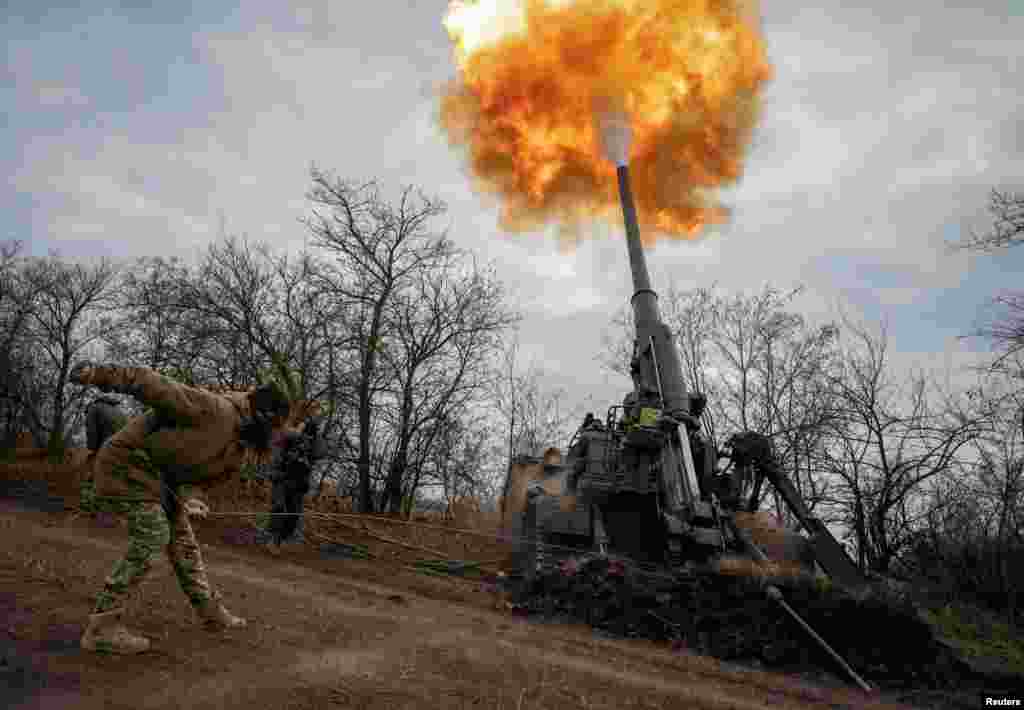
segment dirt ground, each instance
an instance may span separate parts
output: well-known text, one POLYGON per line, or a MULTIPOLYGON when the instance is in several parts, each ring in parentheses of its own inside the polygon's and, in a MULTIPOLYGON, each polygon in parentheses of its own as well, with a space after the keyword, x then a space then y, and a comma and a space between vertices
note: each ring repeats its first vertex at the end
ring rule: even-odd
POLYGON ((199 629, 165 559, 159 561, 131 608, 133 623, 154 641, 151 652, 137 657, 110 657, 82 652, 78 647, 83 622, 106 573, 123 550, 127 533, 119 526, 105 527, 92 518, 27 510, 8 500, 0 505, 0 691, 0 706, 15 708, 322 708, 424 708, 581 709, 614 708, 895 707, 853 690, 816 688, 783 676, 726 667, 719 662, 647 643, 603 640, 584 628, 533 624, 493 609, 493 597, 466 580, 431 578, 383 561, 325 559, 310 550, 296 549, 274 558, 255 546, 231 546, 220 541, 218 524, 197 524, 213 582, 223 590, 229 608, 250 620, 245 630, 213 635, 199 629))
MULTIPOLYGON (((0 700, 2 708, 322 708, 477 708, 498 710, 807 707, 839 708, 902 707, 892 694, 865 694, 823 674, 801 678, 742 667, 648 641, 610 639, 584 626, 531 622, 507 610, 483 579, 428 575, 416 570, 417 561, 440 558, 478 561, 484 573, 502 568, 510 552, 479 515, 468 514, 452 526, 413 524, 381 517, 348 515, 344 502, 326 497, 307 505, 307 545, 286 546, 278 557, 251 543, 255 513, 269 510, 269 490, 259 484, 210 490, 212 516, 195 524, 213 584, 223 591, 228 608, 250 621, 244 630, 211 635, 199 628, 166 560, 160 559, 130 607, 130 623, 154 642, 150 653, 134 657, 111 657, 82 652, 77 645, 97 591, 128 543, 124 523, 113 516, 77 514, 78 484, 85 452, 74 452, 68 464, 53 466, 20 455, 18 464, 0 465, 0 700), (11 500, 11 481, 47 481, 45 495, 11 500), (359 546, 370 559, 327 557, 319 549, 324 542, 359 546)), ((952 702, 944 694, 917 691, 907 696, 915 707, 976 707, 977 694, 952 702)))

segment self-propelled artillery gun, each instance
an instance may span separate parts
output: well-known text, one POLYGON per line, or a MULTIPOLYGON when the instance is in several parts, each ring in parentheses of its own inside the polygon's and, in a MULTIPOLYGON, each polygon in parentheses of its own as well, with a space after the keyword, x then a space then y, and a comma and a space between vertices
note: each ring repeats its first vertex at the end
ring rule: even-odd
MULTIPOLYGON (((565 457, 553 449, 543 458, 520 457, 511 463, 503 501, 506 529, 517 544, 513 576, 526 595, 538 577, 583 554, 608 555, 644 570, 660 570, 663 576, 712 573, 723 557, 743 556, 757 563, 769 561, 764 549, 737 522, 737 517, 756 510, 765 482, 771 485, 802 527, 800 560, 810 573, 825 574, 836 584, 851 589, 865 588, 869 583, 825 525, 813 515, 775 457, 770 439, 754 432, 737 433, 719 452, 702 432, 701 417, 707 402, 704 394, 688 391, 671 331, 662 320, 645 261, 630 187, 628 165, 616 166, 634 292, 631 301, 635 334, 630 370, 633 387, 620 404, 610 407, 603 418, 588 414, 567 447, 565 457)), ((764 589, 861 687, 869 687, 787 604, 777 586, 768 583, 764 589)))

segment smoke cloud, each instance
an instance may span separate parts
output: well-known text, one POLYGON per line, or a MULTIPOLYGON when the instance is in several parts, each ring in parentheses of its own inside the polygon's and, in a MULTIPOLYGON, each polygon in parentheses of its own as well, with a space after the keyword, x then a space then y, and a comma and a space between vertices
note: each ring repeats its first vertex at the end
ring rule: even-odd
POLYGON ((483 0, 452 3, 444 24, 453 42, 460 75, 441 96, 440 121, 452 146, 463 153, 479 192, 499 198, 501 227, 512 232, 533 231, 553 223, 566 230, 596 219, 620 228, 615 166, 630 163, 633 189, 644 241, 650 244, 659 234, 690 239, 706 225, 725 221, 728 212, 718 203, 717 190, 740 179, 743 162, 759 113, 759 94, 771 73, 753 4, 739 0, 681 2, 674 0, 483 0), (616 108, 609 112, 594 110, 601 102, 616 108))

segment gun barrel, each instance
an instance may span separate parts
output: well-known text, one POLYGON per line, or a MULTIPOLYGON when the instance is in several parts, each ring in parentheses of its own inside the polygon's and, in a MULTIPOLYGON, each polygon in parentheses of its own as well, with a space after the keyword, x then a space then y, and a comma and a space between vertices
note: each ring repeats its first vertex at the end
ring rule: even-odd
POLYGON ((631 190, 629 168, 625 165, 619 165, 617 169, 618 183, 623 214, 634 292, 631 303, 633 309, 637 340, 645 347, 661 323, 657 302, 657 294, 652 288, 640 235, 637 214, 631 190))
POLYGON ((627 238, 627 244, 635 292, 651 291, 650 279, 641 242, 637 215, 631 189, 629 170, 627 165, 619 165, 617 169, 618 184, 627 238))
POLYGON ((646 358, 642 358, 637 384, 650 389, 661 390, 664 407, 670 411, 689 409, 679 359, 669 329, 661 320, 657 303, 657 295, 651 287, 650 278, 641 241, 636 210, 631 190, 628 166, 621 165, 617 167, 618 183, 625 227, 634 291, 631 301, 633 310, 638 354, 653 344, 655 352, 646 358))
MULTIPOLYGON (((633 360, 631 367, 635 390, 640 392, 658 391, 663 410, 674 415, 692 413, 691 399, 685 388, 680 359, 670 329, 661 320, 657 305, 657 295, 652 289, 640 236, 637 214, 631 190, 628 166, 620 163, 617 167, 618 184, 627 238, 627 245, 635 292, 631 300, 634 315, 635 339, 633 360)), ((665 474, 666 507, 674 512, 691 506, 699 494, 700 487, 687 433, 683 431, 674 444, 666 449, 665 474)))

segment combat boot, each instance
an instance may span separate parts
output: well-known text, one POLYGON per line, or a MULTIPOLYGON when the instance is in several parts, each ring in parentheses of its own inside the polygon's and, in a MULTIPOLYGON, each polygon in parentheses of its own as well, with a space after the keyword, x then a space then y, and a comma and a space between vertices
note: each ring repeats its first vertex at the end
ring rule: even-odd
POLYGON ((150 642, 145 638, 131 633, 120 621, 123 614, 123 608, 90 615, 89 624, 82 637, 80 644, 84 650, 102 653, 135 654, 146 652, 150 647, 150 642))
POLYGON ((197 615, 202 623, 204 629, 210 631, 222 631, 228 629, 235 629, 244 628, 247 623, 245 619, 232 615, 223 605, 220 601, 221 596, 217 594, 210 600, 195 607, 197 615))

